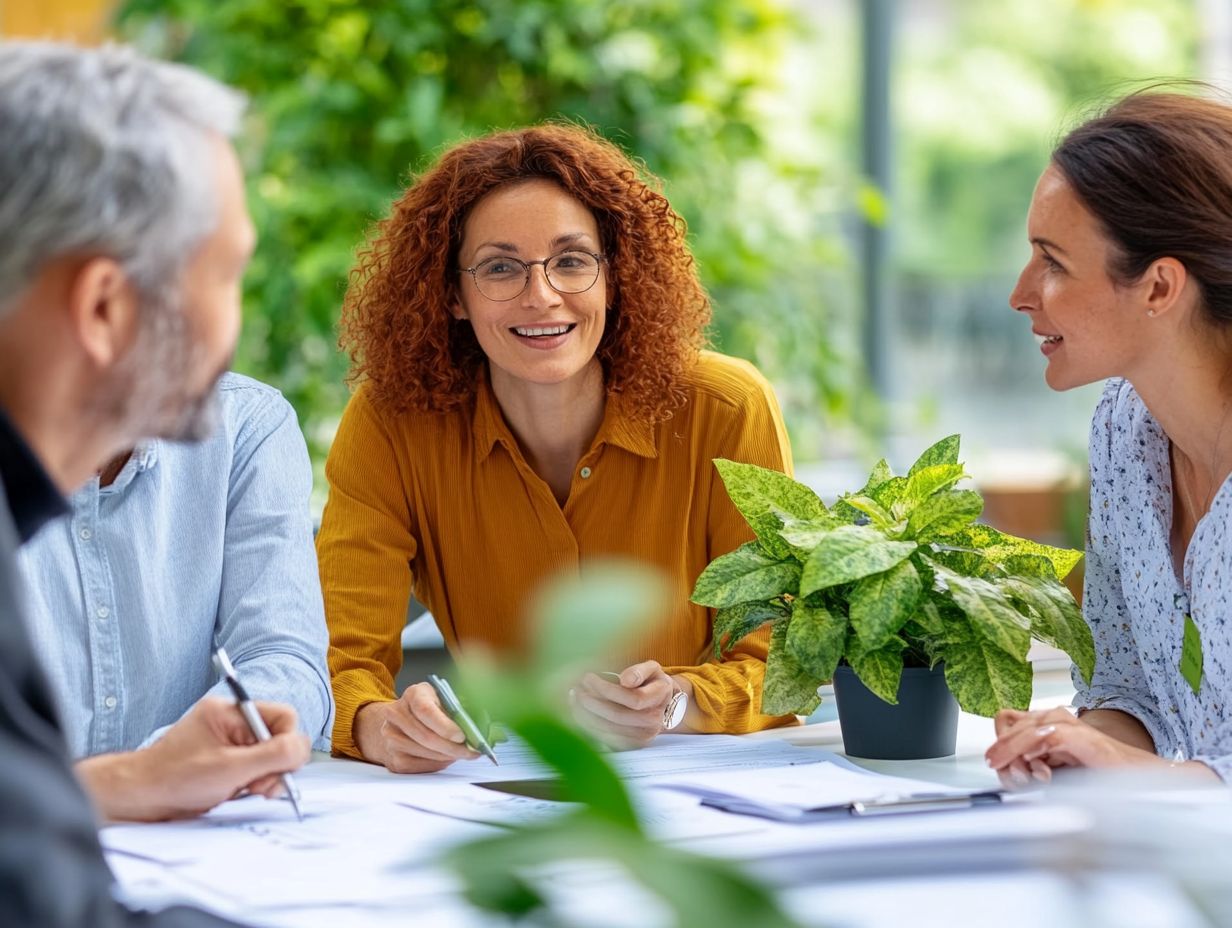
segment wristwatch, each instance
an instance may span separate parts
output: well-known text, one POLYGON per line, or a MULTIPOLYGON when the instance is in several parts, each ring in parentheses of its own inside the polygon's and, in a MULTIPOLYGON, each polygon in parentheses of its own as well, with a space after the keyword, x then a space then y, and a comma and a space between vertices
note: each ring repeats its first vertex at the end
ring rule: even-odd
POLYGON ((688 708, 688 697, 684 690, 672 681, 676 687, 675 691, 667 702, 663 710, 662 723, 663 730, 668 731, 675 729, 683 722, 688 708))

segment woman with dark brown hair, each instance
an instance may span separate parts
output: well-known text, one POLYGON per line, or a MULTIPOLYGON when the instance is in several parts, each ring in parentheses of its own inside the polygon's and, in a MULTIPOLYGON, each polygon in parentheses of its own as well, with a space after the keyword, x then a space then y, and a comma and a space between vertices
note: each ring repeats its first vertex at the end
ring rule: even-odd
POLYGON ((688 601, 693 581, 711 559, 753 538, 727 497, 712 462, 718 456, 788 471, 790 451, 772 389, 749 364, 701 350, 711 311, 686 244, 683 220, 616 147, 575 126, 547 125, 467 141, 448 151, 403 194, 362 253, 342 310, 342 343, 352 356, 355 389, 326 465, 330 494, 317 544, 331 642, 330 667, 337 704, 333 749, 402 772, 432 771, 473 755, 426 683, 393 692, 406 606, 411 590, 427 605, 452 651, 478 643, 506 653, 525 647, 525 598, 546 577, 603 556, 629 556, 661 568, 672 581, 673 607, 622 669, 616 681, 588 672, 574 691, 579 718, 617 747, 641 746, 663 731, 742 732, 791 721, 759 714, 767 636, 752 634, 723 662, 709 660, 712 615, 688 601))
POLYGON ((1083 610, 1095 638, 1097 663, 1090 686, 1074 673, 1077 713, 1002 711, 996 720, 998 738, 986 757, 1009 787, 1049 779, 1057 766, 1181 768, 1212 781, 1232 774, 1232 466, 1232 106, 1175 93, 1143 92, 1127 97, 1064 138, 1036 187, 1027 223, 1033 253, 1010 298, 1013 307, 1028 314, 1047 360, 1046 381, 1056 390, 1108 379, 1092 425, 1090 448, 1091 503, 1083 610))

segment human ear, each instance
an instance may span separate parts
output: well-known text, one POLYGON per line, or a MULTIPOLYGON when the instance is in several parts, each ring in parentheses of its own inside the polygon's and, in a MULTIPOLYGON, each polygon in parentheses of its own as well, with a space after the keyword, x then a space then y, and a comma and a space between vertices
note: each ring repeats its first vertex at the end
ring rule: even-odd
POLYGON ((453 318, 460 321, 468 319, 467 313, 459 296, 455 296, 450 303, 449 312, 453 318))
POLYGON ((138 313, 137 296, 125 271, 113 258, 97 257, 84 262, 73 277, 69 289, 70 323, 82 349, 100 369, 110 368, 127 352, 135 338, 138 313))
POLYGON ((1140 280, 1145 289, 1146 314, 1153 318, 1161 317, 1178 306, 1187 284, 1188 274, 1184 264, 1175 258, 1165 257, 1152 262, 1140 280))

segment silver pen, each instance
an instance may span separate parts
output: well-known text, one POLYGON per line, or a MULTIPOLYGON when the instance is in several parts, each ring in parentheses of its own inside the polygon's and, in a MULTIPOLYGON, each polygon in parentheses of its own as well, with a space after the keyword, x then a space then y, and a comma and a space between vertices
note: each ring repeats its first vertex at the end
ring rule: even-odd
MULTIPOLYGON (((260 713, 238 678, 237 673, 223 646, 219 646, 213 654, 213 662, 218 673, 222 676, 236 698, 238 707, 254 736, 260 742, 270 741, 272 736, 260 713)), ((299 822, 303 819, 299 804, 300 793, 290 773, 283 773, 281 778, 287 797, 290 801, 299 822)))

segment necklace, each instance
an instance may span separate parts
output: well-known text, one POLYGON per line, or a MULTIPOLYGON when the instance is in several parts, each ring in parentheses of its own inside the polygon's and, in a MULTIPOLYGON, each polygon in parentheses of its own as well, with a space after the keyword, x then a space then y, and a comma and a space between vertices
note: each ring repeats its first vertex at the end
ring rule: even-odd
MULTIPOLYGON (((1232 409, 1232 402, 1226 408, 1214 441, 1208 472, 1211 480, 1211 487, 1204 499, 1202 508, 1198 509, 1194 504, 1191 491, 1186 481, 1180 481, 1183 495, 1190 512, 1195 528, 1197 524, 1209 509, 1222 484, 1216 471, 1224 432, 1232 409)), ((1185 455, 1189 462, 1191 475, 1196 471, 1192 459, 1185 455)))

